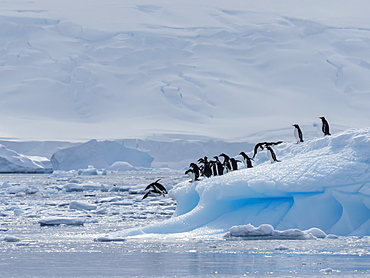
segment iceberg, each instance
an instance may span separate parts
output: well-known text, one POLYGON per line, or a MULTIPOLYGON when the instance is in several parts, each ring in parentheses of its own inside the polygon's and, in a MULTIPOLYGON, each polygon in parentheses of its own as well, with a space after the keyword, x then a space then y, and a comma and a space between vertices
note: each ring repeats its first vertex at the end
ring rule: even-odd
POLYGON ((0 173, 52 173, 52 166, 50 160, 44 157, 36 156, 29 156, 21 154, 2 145, 0 145, 0 173))
POLYGON ((105 169, 111 169, 112 165, 116 170, 117 162, 121 161, 133 166, 138 167, 150 168, 153 157, 146 153, 136 149, 128 148, 114 141, 107 141, 90 140, 88 142, 75 146, 59 150, 52 155, 51 160, 54 170, 60 170, 67 171, 72 170, 85 169, 91 165, 96 168, 105 169))
MULTIPOLYGON (((330 136, 315 139, 298 144, 294 143, 284 143, 274 148, 281 162, 275 164, 262 159, 260 164, 256 161, 255 167, 231 172, 226 175, 208 178, 195 182, 184 181, 176 185, 169 192, 169 196, 176 200, 177 206, 172 218, 159 223, 152 224, 141 228, 135 228, 117 232, 115 236, 133 236, 155 234, 173 234, 186 233, 190 236, 223 235, 233 226, 250 224, 256 227, 266 223, 278 230, 297 229, 304 231, 312 228, 321 229, 324 233, 345 236, 355 235, 359 236, 370 235, 370 128, 363 129, 352 129, 330 136)), ((266 155, 262 152, 257 154, 257 159, 266 155)))

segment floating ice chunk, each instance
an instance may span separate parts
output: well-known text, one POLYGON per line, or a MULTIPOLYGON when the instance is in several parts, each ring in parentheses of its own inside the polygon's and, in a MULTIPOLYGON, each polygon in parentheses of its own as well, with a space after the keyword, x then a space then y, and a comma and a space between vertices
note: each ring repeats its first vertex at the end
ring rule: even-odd
POLYGON ((264 236, 272 236, 274 230, 273 226, 272 226, 268 224, 263 224, 261 225, 257 228, 250 224, 246 224, 248 225, 244 225, 234 226, 230 228, 230 236, 239 237, 243 237, 264 236))
POLYGON ((39 224, 42 226, 52 226, 64 224, 65 225, 81 226, 82 225, 85 223, 85 220, 81 219, 70 218, 56 217, 49 217, 39 220, 39 224))
POLYGON ((94 191, 103 189, 102 185, 98 183, 87 183, 81 184, 73 183, 69 183, 65 185, 64 184, 63 189, 67 192, 75 192, 90 191, 94 191))
POLYGON ((275 248, 275 250, 282 251, 288 250, 289 248, 283 245, 279 245, 279 246, 275 248))
POLYGON ((3 241, 8 242, 19 242, 20 240, 19 238, 11 236, 8 236, 4 237, 3 241))
POLYGON ((298 229, 289 229, 281 231, 275 230, 273 226, 268 224, 263 224, 258 227, 254 227, 251 223, 246 225, 240 225, 231 227, 228 233, 224 235, 227 238, 233 237, 254 238, 267 238, 290 239, 312 239, 316 238, 315 233, 319 238, 323 238, 327 235, 319 229, 315 228, 310 229, 306 231, 302 231, 298 229), (310 230, 312 232, 306 232, 310 230))
POLYGON ((320 271, 321 273, 330 274, 335 272, 338 273, 342 271, 338 270, 335 270, 331 268, 324 268, 326 269, 321 269, 320 271))
POLYGON ((310 228, 310 229, 303 231, 306 233, 311 234, 317 238, 323 238, 327 237, 327 234, 320 229, 318 228, 310 228))
POLYGON ((110 242, 125 241, 125 239, 124 238, 116 237, 99 237, 95 239, 94 240, 94 241, 99 242, 110 242))
POLYGON ((96 201, 98 203, 116 202, 124 200, 122 199, 124 198, 117 196, 119 197, 115 196, 113 197, 106 197, 96 201))
POLYGON ((130 164, 130 163, 122 161, 117 161, 111 165, 111 170, 118 171, 125 171, 138 170, 130 164))
POLYGON ((93 167, 95 166, 90 165, 86 168, 88 169, 79 169, 78 171, 78 175, 98 175, 98 172, 96 168, 93 167))
POLYGON ((98 207, 97 206, 92 204, 79 202, 75 201, 71 201, 73 202, 70 202, 69 208, 71 209, 84 210, 94 210, 98 207))

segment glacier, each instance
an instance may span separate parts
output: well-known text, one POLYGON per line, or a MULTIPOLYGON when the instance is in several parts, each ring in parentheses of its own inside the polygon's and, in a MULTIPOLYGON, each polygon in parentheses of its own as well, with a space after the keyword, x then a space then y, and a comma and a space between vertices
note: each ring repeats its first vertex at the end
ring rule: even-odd
POLYGON ((322 230, 327 234, 333 234, 341 236, 359 236, 370 235, 370 128, 363 129, 351 129, 329 136, 313 139, 300 144, 292 143, 284 143, 275 147, 275 151, 281 162, 277 163, 271 163, 265 159, 263 152, 258 153, 254 168, 242 169, 231 172, 223 176, 205 178, 197 182, 182 181, 169 191, 169 196, 175 199, 177 204, 176 210, 172 218, 159 223, 155 223, 144 227, 124 230, 112 234, 113 238, 133 236, 146 236, 162 234, 184 237, 223 235, 233 226, 250 224, 256 227, 263 224, 270 224, 278 230, 293 229, 307 230, 314 227, 322 230))

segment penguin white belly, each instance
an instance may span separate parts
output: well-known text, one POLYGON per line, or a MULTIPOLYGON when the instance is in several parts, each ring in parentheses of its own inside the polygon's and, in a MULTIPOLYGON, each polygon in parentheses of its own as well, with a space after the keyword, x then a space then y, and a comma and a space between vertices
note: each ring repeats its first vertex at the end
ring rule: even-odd
POLYGON ((294 135, 296 139, 297 143, 298 142, 300 141, 298 130, 296 127, 294 130, 294 135))
POLYGON ((271 152, 272 151, 267 150, 267 156, 271 162, 271 163, 275 162, 275 161, 271 152))

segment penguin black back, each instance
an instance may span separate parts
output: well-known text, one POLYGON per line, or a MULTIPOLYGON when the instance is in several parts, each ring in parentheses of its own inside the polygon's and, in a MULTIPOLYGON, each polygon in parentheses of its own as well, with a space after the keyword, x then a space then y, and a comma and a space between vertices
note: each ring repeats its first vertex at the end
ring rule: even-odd
POLYGON ((291 125, 295 127, 294 134, 295 137, 297 141, 297 145, 300 142, 304 142, 303 138, 303 134, 298 124, 292 124, 294 125, 291 125))
POLYGON ((244 163, 246 168, 252 168, 253 166, 251 160, 252 160, 249 156, 244 153, 246 152, 240 152, 240 154, 243 158, 244 163))
POLYGON ((319 117, 322 121, 322 131, 324 134, 324 136, 331 135, 329 131, 329 125, 326 119, 324 118, 326 117, 319 117))

